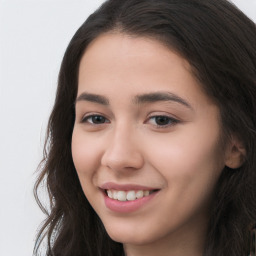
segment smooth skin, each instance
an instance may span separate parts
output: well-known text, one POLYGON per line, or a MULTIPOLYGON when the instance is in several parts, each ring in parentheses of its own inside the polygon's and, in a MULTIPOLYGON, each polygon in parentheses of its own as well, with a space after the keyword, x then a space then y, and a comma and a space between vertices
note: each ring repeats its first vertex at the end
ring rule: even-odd
POLYGON ((219 109, 202 91, 198 82, 192 74, 189 63, 173 51, 154 39, 131 36, 116 32, 104 34, 95 39, 87 48, 82 58, 79 69, 78 90, 76 105, 76 114, 72 142, 72 155, 81 185, 86 197, 101 219, 108 233, 113 240, 123 243, 127 256, 185 256, 183 255, 196 256, 202 255, 213 192, 217 181, 225 165, 231 164, 234 169, 241 164, 241 152, 237 149, 235 140, 230 142, 224 149, 220 142, 221 133, 219 109), (105 206, 103 195, 100 187, 107 182, 113 182, 119 184, 135 184, 160 189, 154 198, 137 210, 129 213, 119 213, 112 211, 105 206), (146 97, 149 93, 153 97, 146 97))

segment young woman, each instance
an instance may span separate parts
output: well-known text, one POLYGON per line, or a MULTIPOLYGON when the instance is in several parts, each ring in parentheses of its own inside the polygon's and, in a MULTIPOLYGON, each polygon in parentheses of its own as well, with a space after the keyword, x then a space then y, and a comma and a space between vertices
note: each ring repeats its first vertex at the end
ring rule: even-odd
POLYGON ((35 187, 36 195, 41 182, 46 180, 50 201, 50 212, 38 236, 35 255, 44 236, 48 238, 47 256, 80 256, 84 255, 99 256, 140 256, 144 255, 151 256, 243 256, 254 255, 252 242, 250 247, 251 235, 256 218, 256 26, 243 13, 226 0, 109 0, 87 19, 73 37, 66 51, 60 71, 56 100, 49 122, 45 156, 41 172, 35 187))

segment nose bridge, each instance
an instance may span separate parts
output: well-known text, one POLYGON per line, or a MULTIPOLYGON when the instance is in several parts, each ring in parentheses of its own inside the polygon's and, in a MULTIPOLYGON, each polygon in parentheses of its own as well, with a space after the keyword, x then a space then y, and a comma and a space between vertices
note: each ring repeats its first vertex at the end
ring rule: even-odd
POLYGON ((131 126, 124 122, 116 125, 109 135, 108 145, 107 145, 104 153, 102 157, 102 164, 113 170, 121 170, 129 168, 134 169, 138 169, 142 167, 144 162, 142 153, 139 147, 138 139, 138 135, 135 127, 131 126))

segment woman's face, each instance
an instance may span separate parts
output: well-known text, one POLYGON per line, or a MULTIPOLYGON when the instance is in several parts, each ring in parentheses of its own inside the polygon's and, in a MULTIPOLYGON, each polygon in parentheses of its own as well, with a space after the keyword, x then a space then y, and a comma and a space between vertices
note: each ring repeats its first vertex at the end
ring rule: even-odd
POLYGON ((114 240, 128 244, 145 244, 157 241, 168 241, 172 238, 204 236, 214 187, 225 164, 224 155, 220 142, 219 110, 203 92, 192 74, 188 62, 158 42, 150 39, 109 32, 99 37, 90 44, 82 58, 79 70, 78 92, 76 103, 76 117, 72 141, 72 155, 81 185, 86 197, 101 219, 108 233, 114 240))

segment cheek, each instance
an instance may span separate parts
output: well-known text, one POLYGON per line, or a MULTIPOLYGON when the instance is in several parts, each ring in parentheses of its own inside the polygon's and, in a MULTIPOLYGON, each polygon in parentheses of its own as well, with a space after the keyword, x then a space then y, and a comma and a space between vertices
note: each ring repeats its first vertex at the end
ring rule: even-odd
POLYGON ((91 136, 85 136, 84 132, 77 129, 74 129, 73 135, 72 138, 72 156, 75 167, 81 184, 83 188, 83 190, 89 186, 91 185, 94 176, 100 164, 101 149, 100 149, 102 145, 99 145, 98 140, 95 139, 91 136), (84 185, 87 184, 87 186, 84 185))
POLYGON ((152 165, 156 165, 156 169, 164 171, 166 175, 170 174, 190 178, 195 176, 195 174, 200 174, 207 173, 210 175, 219 175, 219 171, 224 165, 224 160, 221 147, 219 143, 219 137, 218 126, 213 124, 214 130, 210 134, 208 125, 204 130, 203 125, 194 125, 192 124, 180 129, 176 132, 168 134, 168 136, 152 136, 149 144, 145 139, 144 143, 148 153, 147 160, 152 161, 152 165))
POLYGON ((218 133, 206 136, 201 131, 201 134, 197 133, 195 129, 192 134, 186 133, 182 133, 181 137, 177 132, 174 136, 170 135, 169 138, 159 138, 152 143, 154 147, 148 145, 147 148, 149 149, 147 157, 154 168, 159 171, 166 181, 168 187, 172 192, 170 198, 172 200, 180 206, 181 212, 184 207, 193 207, 193 202, 196 206, 211 196, 213 192, 216 183, 224 166, 224 160, 221 154, 222 150, 218 142, 218 133))

